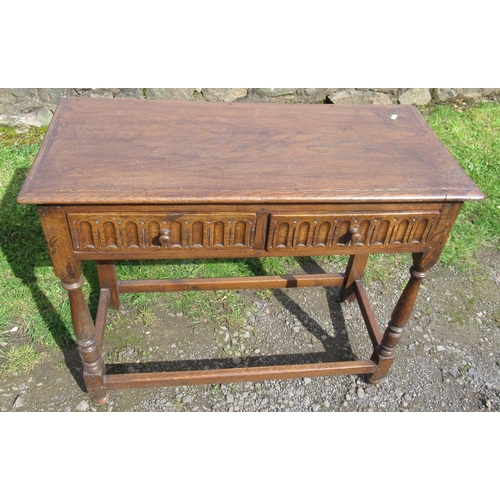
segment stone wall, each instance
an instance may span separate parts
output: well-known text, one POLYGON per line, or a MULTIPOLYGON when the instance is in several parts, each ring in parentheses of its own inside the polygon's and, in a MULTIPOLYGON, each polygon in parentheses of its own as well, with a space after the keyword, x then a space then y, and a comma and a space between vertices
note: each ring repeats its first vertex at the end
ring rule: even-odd
POLYGON ((1 88, 0 93, 0 124, 44 126, 49 124, 60 98, 66 96, 179 100, 196 100, 234 102, 323 103, 344 104, 405 104, 424 105, 434 101, 451 101, 463 98, 479 98, 500 94, 500 89, 472 88, 439 88, 434 89, 424 88, 348 88, 250 88, 108 88, 104 89, 96 88, 21 88, 15 89, 1 88))

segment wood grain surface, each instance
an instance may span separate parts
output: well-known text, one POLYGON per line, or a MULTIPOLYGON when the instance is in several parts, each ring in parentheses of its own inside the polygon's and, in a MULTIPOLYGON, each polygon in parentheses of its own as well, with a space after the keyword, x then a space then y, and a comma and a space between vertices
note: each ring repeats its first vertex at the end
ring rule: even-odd
POLYGON ((263 103, 222 103, 91 98, 66 98, 61 100, 41 148, 18 199, 20 203, 51 204, 112 204, 225 203, 381 201, 459 201, 479 199, 485 197, 454 159, 413 106, 406 105, 368 106, 314 105, 263 103))

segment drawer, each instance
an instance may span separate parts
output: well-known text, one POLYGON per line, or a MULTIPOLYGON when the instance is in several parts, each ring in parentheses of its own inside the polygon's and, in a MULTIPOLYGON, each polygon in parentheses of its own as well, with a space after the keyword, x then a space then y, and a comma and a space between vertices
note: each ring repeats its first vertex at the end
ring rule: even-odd
POLYGON ((221 250, 253 249, 255 242, 257 212, 248 211, 235 213, 168 213, 164 212, 132 213, 114 213, 110 212, 92 213, 68 212, 67 217, 74 249, 78 251, 97 252, 113 252, 141 250, 157 251, 202 249, 221 250))
POLYGON ((412 212, 348 213, 319 213, 315 214, 305 213, 273 213, 270 218, 267 243, 267 250, 292 249, 300 250, 314 248, 318 249, 353 246, 381 247, 424 246, 441 213, 437 211, 412 212))

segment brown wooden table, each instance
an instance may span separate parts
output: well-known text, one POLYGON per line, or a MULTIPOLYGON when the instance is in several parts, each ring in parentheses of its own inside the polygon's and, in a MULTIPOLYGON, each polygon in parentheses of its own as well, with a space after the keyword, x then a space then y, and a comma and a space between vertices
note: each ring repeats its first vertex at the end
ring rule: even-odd
POLYGON ((387 375, 404 328, 411 315, 421 281, 439 257, 463 202, 485 197, 449 153, 414 107, 404 105, 384 106, 294 105, 251 103, 220 103, 74 98, 61 101, 17 201, 37 205, 55 271, 69 295, 73 323, 88 393, 97 405, 107 402, 110 389, 213 383, 341 374, 366 374, 373 384, 387 375), (340 286, 344 300, 357 299, 374 349, 371 360, 153 373, 107 374, 101 350, 108 308, 119 309, 121 293, 136 292, 297 287, 302 286, 340 286), (209 279, 145 280, 119 280, 114 262, 121 259, 245 258, 251 257, 337 255, 350 255, 346 273, 209 279), (410 277, 383 335, 378 328, 361 280, 369 254, 412 252, 413 256, 410 277), (82 291, 81 261, 96 260, 101 290, 97 315, 94 322, 82 291))

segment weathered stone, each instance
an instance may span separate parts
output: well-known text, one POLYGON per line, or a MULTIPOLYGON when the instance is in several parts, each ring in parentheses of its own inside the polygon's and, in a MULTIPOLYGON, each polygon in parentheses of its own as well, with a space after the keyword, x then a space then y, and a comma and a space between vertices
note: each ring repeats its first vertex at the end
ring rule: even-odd
MULTIPOLYGON (((431 98, 437 101, 451 101, 462 98, 477 98, 493 94, 500 94, 500 88, 450 88, 428 89, 384 88, 328 89, 318 88, 276 88, 244 89, 239 88, 217 89, 177 88, 148 89, 136 88, 121 89, 117 88, 79 88, 75 89, 53 88, 2 88, 0 92, 0 123, 15 126, 31 125, 36 126, 44 126, 50 123, 52 116, 61 97, 76 95, 88 97, 124 98, 176 100, 241 101, 293 103, 321 103, 330 101, 336 104, 395 104, 399 102, 405 104, 426 104, 431 98)), ((249 324, 253 323, 255 318, 250 317, 249 324)))
POLYGON ((1 88, 0 88, 0 114, 16 113, 22 109, 23 103, 31 102, 34 97, 34 93, 30 91, 30 89, 1 88))
POLYGON ((89 409, 90 405, 89 404, 86 400, 82 400, 76 407, 76 411, 80 412, 84 412, 89 409))
POLYGON ((203 88, 202 93, 205 99, 209 101, 213 101, 232 102, 239 100, 247 96, 249 90, 245 88, 203 88))
POLYGON ((127 88, 123 89, 119 89, 119 93, 115 95, 115 98, 131 98, 144 99, 144 94, 143 89, 139 88, 127 88))
POLYGON ((402 90, 406 90, 407 89, 395 88, 369 88, 365 89, 359 88, 356 90, 369 90, 380 93, 389 94, 393 96, 397 96, 402 90))
MULTIPOLYGON (((7 88, 3 89, 0 89, 0 115, 10 115, 15 116, 33 112, 40 108, 42 106, 38 99, 36 89, 20 89, 7 88)), ((4 119, 3 123, 9 122, 4 119)), ((12 122, 16 122, 16 120, 11 120, 12 122)))
POLYGON ((462 94, 462 89, 458 88, 440 88, 436 89, 430 89, 431 94, 433 99, 439 101, 448 101, 453 100, 457 98, 459 94, 462 94))
POLYGON ((47 106, 50 110, 55 111, 57 105, 62 97, 67 97, 76 95, 76 91, 74 89, 56 88, 44 88, 40 89, 37 89, 37 96, 39 101, 47 106))
POLYGON ((478 98, 489 95, 494 94, 500 94, 500 89, 492 88, 440 88, 438 89, 429 89, 431 93, 433 99, 439 101, 450 101, 461 97, 474 98, 478 98))
POLYGON ((22 114, 18 115, 8 114, 0 115, 0 124, 15 126, 34 126, 38 127, 45 126, 49 125, 50 121, 52 120, 53 114, 50 109, 45 106, 30 113, 22 114))
POLYGON ((326 88, 307 88, 303 89, 299 89, 297 92, 297 102, 306 103, 323 103, 329 94, 331 94, 340 89, 326 88))
POLYGON ((485 88, 481 89, 464 89, 463 88, 464 94, 466 90, 469 91, 474 91, 476 90, 481 91, 479 96, 486 96, 495 95, 500 96, 500 88, 485 88))
POLYGON ((201 92, 201 89, 191 88, 148 88, 146 91, 146 98, 149 99, 174 100, 191 100, 195 91, 201 92))
POLYGON ((80 88, 74 90, 78 96, 85 97, 110 98, 113 98, 115 94, 119 93, 119 89, 99 88, 80 88))
POLYGON ((325 96, 335 90, 336 89, 318 88, 305 88, 300 92, 306 95, 311 96, 320 94, 324 94, 325 96))
POLYGON ((15 125, 15 119, 12 115, 8 114, 0 114, 0 125, 5 125, 10 126, 15 125))
POLYGON ((27 115, 22 119, 24 124, 35 126, 48 126, 51 121, 53 116, 53 112, 48 108, 44 106, 36 111, 27 115))
POLYGON ((281 96, 294 94, 296 93, 298 89, 294 88, 255 88, 257 89, 253 89, 255 93, 260 94, 266 95, 268 97, 279 97, 281 96))
POLYGON ((392 104, 391 98, 386 94, 381 93, 368 90, 364 91, 352 89, 346 89, 336 92, 327 97, 335 104, 346 104, 350 105, 357 104, 392 104))
POLYGON ((482 95, 486 95, 486 91, 490 89, 472 88, 465 88, 463 89, 462 90, 462 94, 464 97, 473 98, 478 98, 482 96, 482 95))
POLYGON ((399 96, 398 100, 400 104, 424 105, 430 102, 432 98, 428 88, 413 88, 405 91, 399 96))
POLYGON ((17 395, 15 399, 13 405, 14 408, 20 408, 24 406, 24 402, 21 395, 17 395))
POLYGON ((3 103, 4 99, 8 102, 14 102, 21 99, 29 99, 34 97, 35 93, 35 89, 21 88, 0 88, 0 99, 3 103))
POLYGON ((285 103, 301 102, 297 95, 297 89, 291 88, 257 88, 255 89, 251 89, 252 91, 250 95, 252 101, 258 101, 281 102, 285 103))

